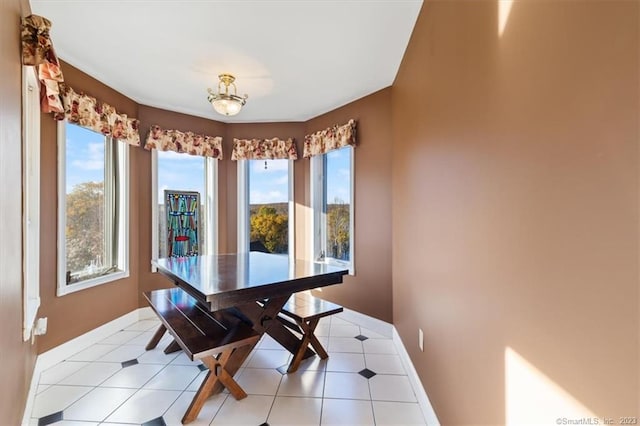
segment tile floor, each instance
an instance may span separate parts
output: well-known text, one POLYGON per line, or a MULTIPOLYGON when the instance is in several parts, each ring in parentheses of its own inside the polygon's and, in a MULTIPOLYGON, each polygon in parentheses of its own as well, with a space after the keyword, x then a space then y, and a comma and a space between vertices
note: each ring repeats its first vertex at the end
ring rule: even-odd
MULTIPOLYGON (((408 378, 391 339, 348 321, 338 314, 321 321, 317 329, 317 335, 329 353, 327 361, 315 357, 305 361, 296 373, 284 374, 291 355, 268 336, 263 337, 236 376, 238 382, 249 396, 238 402, 226 393, 218 394, 207 401, 193 425, 297 425, 424 425, 425 421, 408 378)), ((143 320, 76 354, 40 374, 30 425, 143 425, 147 426, 178 425, 205 374, 200 362, 191 362, 182 352, 166 355, 161 350, 171 341, 167 334, 155 350, 145 352, 145 346, 160 323, 156 320, 143 320)))

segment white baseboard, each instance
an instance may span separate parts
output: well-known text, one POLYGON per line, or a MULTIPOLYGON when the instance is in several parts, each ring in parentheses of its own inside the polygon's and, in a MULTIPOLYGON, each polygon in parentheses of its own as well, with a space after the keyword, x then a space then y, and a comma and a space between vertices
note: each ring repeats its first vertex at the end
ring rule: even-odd
POLYGON ((337 316, 348 321, 356 323, 377 333, 389 338, 392 338, 393 330, 393 325, 389 323, 346 308, 344 308, 344 311, 337 316))
POLYGON ((394 344, 400 357, 413 389, 426 422, 428 426, 440 426, 440 423, 432 406, 425 390, 410 359, 405 347, 397 331, 393 325, 384 321, 345 308, 343 312, 337 315, 341 318, 356 323, 377 333, 393 339, 394 344))
POLYGON ((440 423, 432 406, 429 400, 426 392, 411 361, 408 353, 395 327, 393 327, 393 340, 407 374, 415 393, 424 417, 428 426, 440 426, 440 423))
POLYGON ((115 333, 143 319, 153 318, 152 309, 147 307, 138 309, 109 322, 37 356, 33 374, 23 416, 22 425, 25 426, 29 424, 30 417, 36 393, 40 375, 43 371, 72 356, 78 352, 87 348, 97 343, 115 333))
MULTIPOLYGON (((40 375, 45 370, 79 352, 140 320, 156 318, 150 307, 145 307, 133 311, 50 350, 37 357, 22 422, 23 426, 28 426, 40 375)), ((408 376, 428 426, 441 426, 438 419, 399 335, 393 325, 377 319, 345 308, 339 316, 346 320, 354 322, 379 334, 392 338, 408 376)))
POLYGON ((153 319, 157 319, 158 317, 157 316, 151 308, 152 307, 143 307, 145 308, 140 308, 137 310, 138 314, 138 320, 153 319))

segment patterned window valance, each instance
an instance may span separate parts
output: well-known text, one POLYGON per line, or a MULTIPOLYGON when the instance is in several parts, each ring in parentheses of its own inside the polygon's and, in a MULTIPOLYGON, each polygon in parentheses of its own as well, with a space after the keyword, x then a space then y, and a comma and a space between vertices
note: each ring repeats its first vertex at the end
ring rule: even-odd
POLYGON ((60 120, 65 119, 69 122, 89 129, 127 142, 132 145, 136 146, 140 146, 140 138, 138 128, 139 124, 138 120, 134 118, 130 118, 125 114, 118 114, 114 107, 108 104, 99 102, 93 97, 77 93, 69 86, 61 84, 61 92, 64 112, 55 114, 54 118, 60 120))
POLYGON ((271 139, 234 139, 234 146, 231 160, 257 160, 282 159, 297 160, 298 156, 296 146, 293 139, 282 140, 277 138, 271 139))
POLYGON ((59 86, 64 80, 58 59, 55 53, 49 34, 51 26, 51 22, 45 18, 37 15, 32 15, 21 19, 22 64, 26 66, 36 66, 39 80, 41 85, 40 90, 41 108, 44 113, 54 112, 63 112, 63 106, 60 97, 59 86))
POLYGON ((154 124, 151 128, 144 147, 148 150, 155 149, 163 151, 172 151, 215 158, 219 160, 223 159, 222 144, 222 138, 218 136, 216 137, 195 134, 191 132, 183 132, 176 130, 165 130, 154 124))
POLYGON ((340 126, 334 126, 318 132, 305 136, 304 149, 303 157, 308 158, 350 145, 356 146, 356 123, 354 119, 350 119, 347 124, 340 126))

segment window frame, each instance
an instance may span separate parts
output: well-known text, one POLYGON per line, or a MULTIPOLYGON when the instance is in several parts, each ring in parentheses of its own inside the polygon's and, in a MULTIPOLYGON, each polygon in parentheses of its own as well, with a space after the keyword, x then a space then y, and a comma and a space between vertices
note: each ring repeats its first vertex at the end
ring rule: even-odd
MULTIPOLYGON (((66 125, 72 125, 66 119, 58 122, 57 138, 58 142, 58 253, 57 296, 62 296, 125 278, 130 277, 129 262, 129 195, 130 169, 129 165, 130 149, 128 143, 114 139, 109 136, 105 136, 105 148, 110 144, 122 144, 118 152, 117 164, 112 165, 119 168, 120 174, 118 193, 120 198, 118 202, 118 215, 117 232, 119 244, 115 261, 118 266, 119 270, 108 274, 71 284, 66 284, 66 165, 66 125)), ((107 170, 110 162, 109 149, 105 149, 105 170, 107 170)), ((108 201, 108 195, 105 190, 105 201, 108 201)))
POLYGON ((23 202, 23 274, 24 278, 23 297, 23 341, 31 339, 40 303, 40 269, 39 265, 40 257, 40 111, 39 84, 34 66, 22 66, 23 103, 22 116, 23 139, 22 164, 23 170, 22 174, 24 191, 23 202))
MULTIPOLYGON (((214 255, 218 253, 218 185, 218 160, 211 157, 201 157, 204 161, 204 175, 205 187, 202 196, 205 200, 205 207, 202 220, 207 222, 204 245, 205 249, 201 254, 208 255, 206 254, 214 255)), ((158 259, 159 254, 158 215, 158 150, 154 149, 151 152, 152 207, 152 231, 151 254, 152 259, 158 259)), ((151 272, 157 272, 157 266, 151 265, 151 272)), ((191 155, 186 153, 182 153, 182 155, 191 155)))
POLYGON ((350 149, 350 201, 349 218, 350 222, 349 245, 349 261, 327 257, 323 254, 327 253, 326 244, 326 178, 325 180, 327 154, 321 154, 311 157, 310 162, 310 186, 312 223, 310 243, 310 249, 313 261, 341 267, 347 267, 350 275, 356 275, 355 264, 355 156, 355 149, 351 146, 347 146, 339 149, 350 149))
MULTIPOLYGON (((250 217, 249 198, 250 194, 249 169, 249 161, 265 161, 263 160, 248 160, 242 159, 237 161, 237 215, 238 219, 237 234, 237 253, 248 253, 250 241, 250 217)), ((295 218, 294 188, 295 184, 294 175, 294 160, 288 159, 288 230, 288 256, 290 260, 295 260, 295 218)))

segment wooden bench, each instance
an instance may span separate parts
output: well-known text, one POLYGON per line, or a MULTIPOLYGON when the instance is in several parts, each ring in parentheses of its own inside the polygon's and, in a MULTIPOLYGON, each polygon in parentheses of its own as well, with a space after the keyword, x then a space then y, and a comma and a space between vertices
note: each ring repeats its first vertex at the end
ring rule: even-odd
POLYGON ((179 288, 173 288, 143 293, 162 323, 147 346, 147 350, 154 349, 166 331, 171 334, 175 342, 191 360, 200 359, 209 371, 193 399, 182 420, 183 425, 193 421, 218 382, 222 384, 238 401, 248 396, 224 367, 227 362, 236 349, 249 345, 255 345, 260 335, 239 318, 226 310, 211 312, 197 304, 195 299, 179 288))
POLYGON ((287 370, 288 373, 295 372, 303 359, 308 346, 310 344, 322 360, 329 356, 317 338, 314 333, 320 319, 327 316, 342 312, 344 307, 335 304, 315 297, 305 292, 293 294, 281 310, 277 319, 286 326, 296 332, 300 333, 302 337, 300 344, 287 370))

